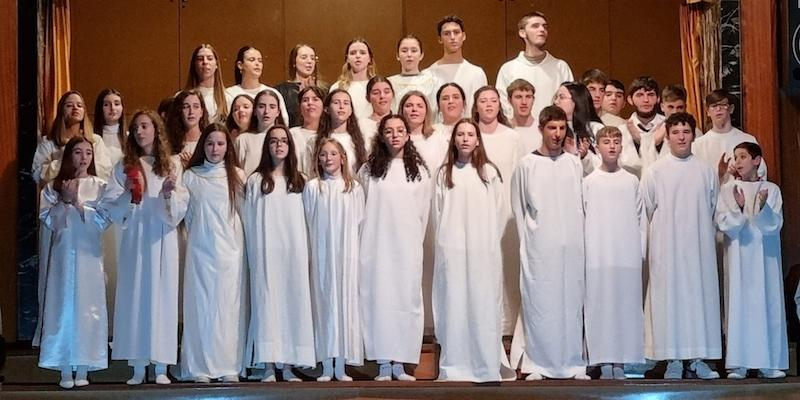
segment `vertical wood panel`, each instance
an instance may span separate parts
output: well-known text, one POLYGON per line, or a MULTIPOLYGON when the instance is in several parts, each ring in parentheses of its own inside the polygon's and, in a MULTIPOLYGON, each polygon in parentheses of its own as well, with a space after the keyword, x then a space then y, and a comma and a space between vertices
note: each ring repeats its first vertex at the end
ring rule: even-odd
POLYGON ((18 125, 17 115, 18 103, 17 58, 17 1, 2 1, 0 5, 0 19, 6 23, 0 24, 0 46, 3 50, 0 54, 0 92, 4 94, 5 100, 0 108, 0 135, 4 144, 0 149, 0 185, 3 189, 0 198, 0 210, 4 210, 4 219, 13 223, 6 223, 4 229, 0 230, 0 301, 0 309, 2 309, 2 335, 8 340, 15 341, 16 335, 17 288, 16 269, 17 264, 16 255, 17 185, 18 165, 17 161, 18 125))
MULTIPOLYGON (((791 42, 787 40, 779 40, 780 46, 780 52, 776 59, 781 66, 779 80, 781 87, 779 102, 780 108, 779 144, 781 152, 787 156, 780 157, 779 163, 782 175, 788 178, 780 183, 783 199, 784 224, 782 231, 782 250, 783 266, 789 267, 800 263, 800 179, 788 179, 800 171, 800 158, 789 156, 800 153, 800 127, 798 123, 800 119, 800 89, 790 87, 793 77, 788 65, 791 55, 791 42)), ((780 28, 779 38, 788 38, 790 33, 787 19, 783 18, 777 21, 780 28)), ((781 2, 780 15, 784 16, 788 15, 788 2, 781 2)), ((773 175, 773 171, 769 171, 769 175, 773 175)))

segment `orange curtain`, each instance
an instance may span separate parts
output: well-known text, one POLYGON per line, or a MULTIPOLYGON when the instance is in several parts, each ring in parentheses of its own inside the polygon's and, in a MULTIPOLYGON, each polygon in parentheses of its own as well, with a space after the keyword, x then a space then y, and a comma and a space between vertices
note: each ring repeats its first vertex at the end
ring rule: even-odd
POLYGON ((680 23, 682 66, 684 85, 687 91, 687 111, 697 118, 699 128, 705 132, 705 108, 703 103, 705 95, 719 86, 719 26, 720 16, 718 0, 686 0, 680 7, 680 23))
POLYGON ((39 30, 40 35, 39 72, 40 81, 39 86, 40 91, 39 102, 40 132, 46 132, 56 113, 57 104, 60 96, 71 88, 70 71, 70 58, 71 36, 69 0, 39 0, 40 23, 39 30))

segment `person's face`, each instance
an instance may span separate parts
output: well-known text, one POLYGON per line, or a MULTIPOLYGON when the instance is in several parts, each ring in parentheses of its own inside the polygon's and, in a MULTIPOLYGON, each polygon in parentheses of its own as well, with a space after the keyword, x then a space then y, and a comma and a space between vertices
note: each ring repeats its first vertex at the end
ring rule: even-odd
POLYGON ((207 136, 204 144, 204 148, 206 159, 210 162, 215 164, 223 161, 227 150, 227 142, 225 133, 218 131, 214 131, 207 136))
POLYGON ((445 120, 451 120, 459 118, 463 116, 465 104, 460 92, 456 87, 449 86, 442 90, 439 102, 439 107, 445 120))
POLYGON ((323 102, 312 89, 304 93, 300 101, 300 109, 304 119, 306 121, 318 120, 321 115, 323 107, 323 102))
POLYGON ((606 112, 610 113, 614 115, 619 115, 624 105, 624 91, 621 90, 612 85, 608 84, 605 89, 602 104, 602 109, 606 112))
POLYGON ((707 113, 712 122, 716 125, 724 125, 729 119, 734 110, 734 106, 726 99, 720 101, 709 105, 708 104, 707 113))
POLYGON ((118 123, 122 115, 123 109, 122 101, 121 97, 115 94, 108 94, 103 98, 102 107, 104 120, 106 125, 114 125, 118 123))
POLYGON ((73 147, 71 155, 71 160, 76 169, 76 175, 86 175, 92 159, 93 155, 93 149, 90 143, 86 142, 80 142, 73 147))
POLYGON ((602 158, 603 162, 612 163, 616 162, 619 158, 622 148, 621 137, 615 137, 603 136, 597 143, 597 148, 602 158))
POLYGON ((691 144, 694 137, 694 133, 688 124, 680 124, 669 127, 667 138, 670 150, 673 155, 679 158, 685 158, 691 154, 691 144))
POLYGON ((554 105, 560 108, 566 113, 568 117, 571 117, 573 113, 575 108, 575 104, 569 91, 566 87, 560 86, 555 96, 554 105))
POLYGON ((140 148, 145 148, 153 145, 155 137, 155 126, 152 120, 147 115, 141 114, 134 120, 135 132, 135 139, 140 148))
POLYGON ((675 113, 680 112, 685 112, 686 108, 686 104, 685 101, 679 99, 672 101, 666 101, 661 103, 661 108, 664 113, 665 117, 668 117, 675 113))
POLYGON ((324 144, 320 150, 318 160, 323 171, 329 175, 337 175, 339 174, 344 163, 344 158, 339 149, 335 144, 329 142, 324 144))
POLYGON ((384 82, 377 82, 372 87, 368 95, 370 103, 379 116, 388 113, 390 110, 394 95, 392 89, 388 83, 384 82))
POLYGON ((486 123, 494 121, 497 118, 499 110, 499 99, 497 94, 492 90, 485 90, 478 96, 476 104, 479 117, 482 122, 486 123))
POLYGON ((360 73, 366 69, 371 61, 368 48, 366 44, 361 42, 353 42, 348 48, 347 57, 347 61, 353 73, 360 73))
POLYGON ((316 67, 317 57, 313 49, 307 46, 303 46, 298 49, 297 54, 295 60, 295 67, 297 74, 301 76, 302 78, 306 78, 312 75, 316 67))
POLYGON ((275 129, 270 132, 268 139, 268 146, 270 154, 274 163, 277 164, 285 160, 289 153, 289 139, 287 131, 283 129, 275 129))
POLYGON ((455 127, 455 138, 453 145, 457 148, 460 160, 470 158, 473 152, 479 145, 478 134, 474 126, 469 123, 462 123, 455 127))
POLYGON ((194 61, 195 71, 200 80, 213 79, 218 66, 217 65, 217 61, 211 49, 205 48, 201 48, 197 53, 194 61))
POLYGON ((249 128, 253 112, 253 105, 251 101, 244 97, 240 97, 233 103, 232 107, 232 111, 234 116, 234 120, 239 129, 241 133, 249 128))
POLYGON ((734 150, 734 167, 740 177, 747 177, 757 175, 757 170, 761 162, 761 157, 752 157, 746 149, 739 148, 734 150))
POLYGON ((346 123, 352 113, 352 107, 351 100, 348 94, 344 92, 337 92, 331 99, 329 107, 329 112, 333 121, 339 124, 346 123))
POLYGON ((198 126, 201 117, 203 113, 202 109, 201 100, 197 95, 189 95, 183 100, 182 107, 182 115, 184 127, 188 129, 198 126))
POLYGON ((256 114, 259 126, 259 130, 263 131, 274 124, 280 113, 278 102, 273 96, 267 95, 262 95, 259 99, 258 104, 256 104, 256 114))
POLYGON ((402 150, 409 138, 407 130, 402 120, 398 118, 392 118, 387 120, 381 133, 383 135, 383 139, 392 154, 397 154, 402 150))
POLYGON ((534 100, 534 95, 532 91, 526 90, 516 90, 512 92, 510 100, 513 109, 514 115, 527 118, 531 114, 531 110, 534 100))
POLYGON ((456 22, 449 22, 444 24, 443 24, 439 38, 439 43, 442 44, 446 53, 452 53, 461 49, 466 38, 466 34, 456 22))
POLYGON ((567 128, 567 121, 548 121, 545 125, 540 127, 540 130, 542 134, 542 142, 546 149, 551 153, 556 153, 561 151, 566 134, 567 128))
POLYGON ((65 121, 68 125, 71 124, 80 122, 84 120, 85 116, 85 107, 82 97, 74 93, 69 95, 64 103, 63 110, 65 121))
POLYGON ((244 52, 243 61, 239 61, 237 64, 241 71, 243 77, 251 77, 260 78, 263 66, 263 60, 261 52, 258 50, 252 48, 244 52))
POLYGON ((409 38, 401 40, 398 50, 397 58, 400 62, 404 70, 414 70, 419 69, 419 64, 424 56, 420 48, 419 42, 415 39, 409 38))
POLYGON ((635 91, 635 92, 628 96, 628 102, 636 108, 637 112, 644 113, 651 113, 659 103, 658 95, 655 91, 643 88, 635 91))
POLYGON ((527 20, 524 28, 519 31, 519 35, 526 43, 536 47, 541 48, 545 46, 548 36, 548 28, 546 20, 538 16, 534 16, 527 20))
POLYGON ((601 108, 605 90, 605 86, 601 83, 591 82, 587 84, 587 88, 591 96, 593 104, 595 110, 600 110, 601 108))
POLYGON ((402 113, 412 127, 423 126, 427 113, 427 108, 425 102, 420 96, 413 95, 408 97, 402 108, 402 113))

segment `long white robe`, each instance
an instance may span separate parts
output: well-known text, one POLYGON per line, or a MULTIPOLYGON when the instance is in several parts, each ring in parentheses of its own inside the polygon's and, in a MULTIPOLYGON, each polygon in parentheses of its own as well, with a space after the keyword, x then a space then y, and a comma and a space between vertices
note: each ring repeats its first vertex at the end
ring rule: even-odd
POLYGON ((178 348, 178 298, 179 288, 178 225, 185 215, 188 204, 188 193, 182 183, 180 159, 176 156, 172 156, 173 173, 177 175, 176 188, 169 199, 158 196, 165 178, 153 173, 154 157, 140 157, 140 164, 144 174, 146 185, 141 204, 131 204, 131 194, 125 187, 126 177, 123 164, 119 162, 114 168, 101 204, 101 211, 120 228, 121 243, 118 261, 116 293, 112 360, 145 360, 156 363, 176 364, 178 348))
MULTIPOLYGON (((423 134, 412 134, 410 137, 417 151, 421 156, 425 162, 431 174, 435 173, 444 162, 447 155, 448 145, 447 140, 441 135, 437 135, 435 132, 426 138, 423 134)), ((432 186, 435 182, 431 182, 432 186)))
MULTIPOLYGON (((585 295, 584 274, 584 223, 581 181, 583 174, 581 163, 578 157, 563 152, 559 157, 552 158, 536 154, 529 154, 522 158, 512 178, 511 203, 520 240, 520 261, 521 317, 524 339, 524 349, 531 363, 523 372, 535 372, 550 378, 570 378, 585 373, 586 362, 583 358, 583 304, 585 295)), ((518 359, 511 362, 516 366, 518 359)))
MULTIPOLYGON (((344 149, 347 156, 351 174, 355 175, 358 171, 356 167, 357 163, 356 154, 356 147, 349 133, 345 133, 331 132, 329 137, 338 141, 344 149)), ((305 155, 300 164, 301 166, 301 171, 307 176, 314 176, 314 167, 319 162, 316 158, 315 150, 315 146, 317 135, 313 133, 308 139, 306 143, 305 155)))
POLYGON ((305 161, 307 147, 307 143, 309 138, 316 133, 316 131, 297 126, 290 129, 290 133, 294 142, 295 147, 295 151, 297 158, 299 169, 303 171, 302 167, 305 161))
POLYGON ((725 234, 724 245, 724 260, 728 286, 726 303, 727 325, 725 365, 729 369, 742 367, 753 368, 788 369, 788 348, 781 257, 780 232, 783 224, 782 206, 783 201, 779 187, 771 182, 730 181, 721 187, 715 217, 719 230, 725 234), (742 189, 745 199, 745 207, 741 211, 733 196, 733 187, 742 189), (757 194, 762 188, 768 191, 767 202, 761 210, 757 210, 757 194))
MULTIPOLYGON (((715 171, 717 171, 719 161, 724 153, 729 165, 733 165, 734 151, 735 146, 743 142, 758 143, 755 137, 736 128, 732 128, 728 133, 721 133, 712 129, 707 132, 702 137, 696 138, 692 145, 692 152, 702 160, 715 171)), ((766 179, 767 173, 766 165, 762 157, 757 173, 760 179, 766 179)), ((723 177, 721 183, 725 183, 732 179, 731 174, 727 173, 723 177)))
POLYGON ((50 232, 51 238, 48 249, 39 255, 47 267, 43 282, 43 311, 40 315, 41 333, 39 367, 58 370, 63 366, 85 365, 92 371, 107 368, 108 332, 105 283, 102 260, 101 235, 109 222, 96 213, 97 202, 104 192, 106 184, 102 179, 94 176, 79 179, 78 198, 84 209, 83 217, 73 205, 68 205, 60 201, 60 196, 49 183, 41 192, 39 217, 43 229, 50 232))
POLYGON ((239 163, 244 171, 245 176, 249 177, 257 168, 261 161, 263 153, 263 148, 266 137, 266 131, 257 133, 245 132, 237 136, 234 142, 234 145, 239 163))
POLYGON ((646 234, 646 218, 639 190, 639 181, 634 175, 621 168, 614 172, 607 172, 598 168, 583 180, 583 194, 585 218, 586 274, 586 297, 584 314, 587 349, 590 364, 611 363, 644 363, 644 327, 642 303, 642 266, 646 234))
MULTIPOLYGON (((116 282, 118 277, 117 272, 118 267, 117 262, 121 237, 122 235, 121 228, 117 223, 108 228, 103 235, 104 269, 106 274, 108 306, 110 312, 109 319, 114 321, 115 302, 116 282)), ((102 128, 102 139, 108 151, 113 173, 113 168, 123 157, 123 152, 124 142, 121 143, 118 135, 119 129, 119 124, 105 125, 102 128)), ((109 328, 110 335, 113 337, 113 323, 109 328)), ((122 137, 127 137, 128 133, 126 131, 122 137)), ((113 177, 109 176, 108 180, 111 181, 113 177)))
POLYGON ((185 221, 188 234, 184 275, 183 302, 183 335, 181 343, 180 369, 182 378, 192 379, 202 376, 214 379, 231 375, 238 375, 242 368, 243 352, 245 344, 247 293, 243 231, 238 209, 231 211, 226 174, 223 161, 215 165, 207 161, 203 165, 187 170, 183 176, 183 182, 190 195, 185 221))
POLYGON ((359 128, 362 133, 367 153, 370 153, 374 138, 379 134, 377 132, 379 121, 376 121, 369 117, 359 118, 358 120, 359 128))
POLYGON ((528 154, 540 148, 542 143, 542 134, 535 119, 534 123, 530 126, 525 127, 519 126, 513 128, 519 135, 519 139, 520 153, 523 155, 528 154))
MULTIPOLYGON (((279 91, 272 87, 262 84, 260 84, 256 89, 245 89, 238 85, 231 86, 225 89, 227 105, 229 111, 232 110, 232 103, 236 96, 243 94, 248 94, 254 101, 259 92, 264 90, 268 90, 276 94, 280 100, 279 103, 280 112, 285 126, 288 126, 289 122, 289 115, 283 97, 279 91)), ((211 115, 210 110, 208 115, 211 115)))
POLYGON ((505 225, 506 216, 502 214, 505 188, 495 169, 487 165, 484 169, 488 184, 481 180, 475 167, 468 164, 462 167, 454 166, 452 172, 453 188, 447 188, 444 176, 444 169, 440 169, 436 181, 433 210, 433 223, 435 231, 435 263, 433 293, 433 311, 437 341, 442 346, 439 361, 439 380, 484 382, 516 379, 516 373, 510 366, 502 343, 503 293, 503 274, 500 241, 505 225))
POLYGON ((372 360, 390 360, 418 365, 424 326, 424 313, 422 297, 423 243, 430 207, 432 187, 428 171, 420 165, 421 180, 407 181, 403 159, 393 159, 389 164, 387 173, 384 179, 369 177, 367 164, 359 172, 366 196, 365 216, 361 244, 359 293, 366 358, 372 360))
MULTIPOLYGON (((370 116, 373 112, 373 109, 367 98, 367 92, 366 88, 368 81, 351 81, 348 88, 346 90, 350 96, 353 112, 357 119, 366 118, 370 116)), ((330 92, 340 88, 342 82, 337 80, 330 88, 330 92)))
MULTIPOLYGON (((225 123, 224 119, 219 118, 227 116, 219 116, 218 109, 214 96, 214 87, 206 87, 198 86, 194 88, 201 94, 209 116, 209 122, 218 122, 225 123)), ((233 99, 227 91, 225 91, 224 95, 229 114, 230 112, 233 99)))
POLYGON ((303 194, 303 202, 309 233, 309 246, 311 250, 311 293, 316 361, 342 356, 349 365, 363 365, 363 344, 359 303, 359 246, 365 201, 363 189, 356 181, 350 192, 344 192, 345 184, 342 178, 314 178, 306 184, 303 194))
POLYGON ((572 72, 568 64, 564 61, 555 57, 548 52, 543 60, 537 64, 531 62, 526 59, 523 52, 519 52, 517 57, 503 64, 499 69, 495 85, 500 95, 500 99, 505 115, 511 117, 513 110, 508 99, 507 87, 516 79, 525 79, 535 87, 535 96, 532 111, 533 118, 538 118, 541 110, 547 106, 552 105, 554 97, 560 85, 565 82, 574 80, 572 72))
POLYGON ((436 79, 439 86, 447 83, 454 82, 458 84, 464 91, 466 98, 464 98, 466 114, 472 109, 474 93, 480 88, 488 84, 487 78, 484 70, 479 66, 473 64, 464 59, 459 64, 441 64, 438 60, 425 69, 432 74, 436 79))
POLYGON ((286 177, 275 177, 275 186, 271 193, 263 194, 261 190, 263 179, 259 172, 247 178, 245 201, 242 214, 244 225, 248 263, 250 267, 250 279, 251 313, 248 334, 252 349, 251 365, 276 362, 302 366, 313 367, 316 363, 314 351, 314 332, 312 318, 309 273, 309 256, 308 237, 301 193, 288 193, 286 177))
MULTIPOLYGON (((123 148, 125 144, 120 142, 118 134, 119 130, 119 124, 115 124, 113 125, 104 125, 102 128, 102 136, 103 142, 108 152, 109 159, 112 166, 116 165, 123 157, 123 148)), ((127 132, 125 132, 124 137, 127 137, 127 132)))
POLYGON ((654 360, 690 359, 721 359, 721 346, 719 288, 715 244, 714 211, 717 200, 717 174, 694 154, 682 159, 670 154, 649 167, 641 181, 641 193, 650 224, 648 243, 649 281, 645 301, 645 357, 654 360))
POLYGON ((401 113, 402 110, 398 109, 400 101, 406 93, 414 90, 419 91, 425 95, 429 105, 429 112, 436 116, 438 105, 436 98, 436 94, 441 84, 438 79, 431 71, 426 69, 415 75, 408 75, 396 74, 387 78, 391 83, 394 90, 394 98, 392 108, 395 112, 401 113))

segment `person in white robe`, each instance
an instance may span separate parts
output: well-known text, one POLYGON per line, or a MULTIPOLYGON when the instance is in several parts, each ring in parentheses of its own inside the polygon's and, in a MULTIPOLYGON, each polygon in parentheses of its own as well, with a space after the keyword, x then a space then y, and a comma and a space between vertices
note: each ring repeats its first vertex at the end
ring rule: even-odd
MULTIPOLYGON (((585 294, 584 271, 584 222, 581 184, 583 169, 579 158, 564 151, 562 145, 567 129, 566 114, 556 106, 545 107, 540 116, 543 143, 540 149, 522 158, 513 174, 511 186, 511 204, 519 233, 521 309, 520 316, 526 361, 523 365, 523 372, 530 372, 526 380, 540 380, 544 377, 587 380, 583 335, 583 305, 585 294)), ((516 365, 519 360, 511 360, 516 365)))
POLYGON ((449 381, 493 382, 516 379, 516 371, 511 368, 502 343, 502 313, 503 279, 500 241, 507 219, 503 211, 505 189, 497 169, 487 158, 482 144, 479 128, 471 120, 464 120, 457 124, 451 138, 447 161, 438 171, 433 202, 433 222, 435 233, 435 261, 433 295, 433 310, 437 342, 441 345, 438 380, 449 381))
POLYGON ((557 89, 564 82, 573 81, 573 74, 568 64, 564 61, 555 57, 545 49, 548 37, 547 21, 542 13, 535 11, 522 17, 518 24, 518 35, 525 44, 525 50, 520 52, 517 57, 503 64, 499 69, 495 85, 499 92, 504 111, 508 115, 512 114, 512 109, 507 91, 508 86, 516 79, 525 79, 535 87, 536 95, 532 109, 533 115, 538 115, 543 108, 551 104, 557 89))
POLYGON ((251 365, 263 365, 267 368, 263 382, 275 381, 275 364, 282 365, 282 376, 284 381, 301 381, 291 370, 292 366, 311 367, 316 366, 310 292, 308 236, 303 206, 302 193, 305 180, 297 169, 297 162, 293 142, 287 128, 276 126, 267 131, 268 152, 264 153, 261 164, 248 179, 245 188, 245 202, 242 211, 250 276, 251 313, 248 334, 248 360, 251 365))
POLYGON ((239 162, 246 176, 250 176, 260 163, 267 130, 274 125, 278 125, 285 126, 285 122, 280 115, 279 109, 282 102, 281 98, 276 95, 272 92, 266 91, 258 94, 254 100, 255 108, 254 112, 258 125, 257 132, 244 132, 237 136, 234 141, 234 145, 239 162))
POLYGON ((436 120, 440 121, 433 125, 435 133, 441 134, 444 139, 449 140, 454 126, 459 120, 467 116, 465 105, 465 95, 463 89, 456 83, 450 82, 442 85, 437 92, 437 99, 439 114, 436 115, 436 120))
POLYGON ((359 293, 359 274, 361 225, 364 217, 365 198, 363 189, 350 173, 347 155, 342 145, 335 138, 325 138, 315 158, 318 162, 321 175, 306 183, 303 194, 303 205, 308 226, 311 263, 310 278, 315 352, 317 361, 321 361, 323 366, 322 375, 316 379, 323 382, 329 381, 335 376, 338 381, 353 381, 345 372, 345 364, 356 366, 363 365, 364 349, 361 327, 361 315, 359 293))
POLYGON ((243 231, 240 215, 244 174, 236 165, 232 141, 225 125, 214 123, 205 128, 200 139, 203 148, 193 155, 182 181, 190 195, 186 215, 187 243, 184 272, 183 303, 183 334, 181 342, 180 375, 182 379, 203 383, 219 378, 226 382, 237 382, 243 365, 246 329, 247 285, 243 231))
POLYGON ((388 79, 380 75, 376 75, 369 80, 367 84, 367 96, 371 106, 372 112, 369 116, 358 119, 358 124, 364 138, 367 153, 371 152, 371 147, 373 139, 377 134, 378 124, 383 117, 391 113, 393 109, 396 109, 395 102, 395 95, 393 85, 388 79))
POLYGON ((646 169, 657 160, 669 154, 669 150, 665 142, 666 131, 664 127, 665 117, 658 113, 660 100, 659 85, 651 76, 641 76, 634 79, 630 86, 627 101, 635 109, 624 125, 617 126, 623 134, 622 151, 619 161, 621 166, 638 177, 643 177, 646 169))
POLYGON ((511 127, 519 134, 520 154, 524 155, 532 152, 541 146, 542 139, 536 119, 532 113, 532 108, 536 92, 534 86, 529 82, 523 79, 516 79, 510 83, 506 90, 508 94, 508 100, 514 113, 510 121, 511 127))
POLYGON ((305 164, 307 158, 306 154, 307 144, 311 136, 315 135, 319 127, 323 115, 324 105, 324 94, 323 90, 315 86, 304 87, 298 94, 300 115, 300 126, 295 126, 290 129, 295 148, 300 171, 306 171, 305 164))
POLYGON ((347 91, 339 89, 331 91, 324 103, 327 112, 324 118, 328 118, 325 125, 327 129, 322 132, 318 132, 307 139, 304 162, 301 162, 301 171, 307 176, 317 176, 315 170, 316 160, 314 159, 319 142, 327 138, 332 138, 341 143, 346 152, 350 170, 355 172, 366 161, 368 144, 364 141, 364 137, 357 121, 350 95, 347 91))
POLYGON ((376 75, 375 70, 375 63, 372 50, 366 40, 362 38, 354 38, 346 45, 345 58, 342 75, 339 78, 330 88, 331 93, 338 89, 346 90, 351 96, 353 111, 357 119, 365 118, 371 115, 373 111, 370 103, 368 100, 367 85, 369 80, 376 75))
POLYGON ((225 89, 227 108, 228 110, 232 109, 232 102, 235 97, 241 94, 246 94, 255 99, 260 92, 266 90, 272 93, 279 99, 280 114, 284 122, 288 123, 289 119, 289 115, 286 109, 285 102, 280 92, 276 89, 260 82, 263 68, 263 62, 262 53, 256 48, 250 45, 241 47, 237 54, 236 64, 234 68, 234 76, 236 84, 225 89))
POLYGON ((193 89, 200 93, 209 117, 209 122, 225 122, 230 110, 232 110, 231 104, 235 96, 231 96, 226 92, 219 63, 220 61, 215 48, 209 44, 201 44, 193 50, 189 64, 187 77, 186 90, 193 89))
POLYGON ((424 325, 424 312, 422 295, 423 245, 430 207, 432 189, 430 172, 409 138, 409 127, 405 118, 398 114, 392 114, 383 118, 378 126, 380 134, 374 141, 372 157, 358 173, 366 195, 365 217, 362 231, 359 291, 366 359, 378 361, 379 373, 375 380, 416 380, 404 371, 404 364, 419 364, 424 325))
POLYGON ((742 180, 731 180, 721 186, 715 216, 715 221, 720 231, 724 233, 724 261, 728 277, 727 282, 726 319, 727 325, 725 366, 728 370, 728 379, 741 379, 746 377, 748 369, 759 369, 760 378, 782 378, 786 375, 782 370, 789 368, 788 347, 781 258, 780 231, 783 224, 782 206, 783 202, 780 188, 773 183, 760 180, 757 171, 763 157, 759 145, 745 141, 734 148, 735 170, 742 180))
POLYGON ((601 365, 601 379, 625 379, 623 363, 644 363, 644 328, 642 304, 642 270, 646 231, 646 218, 639 190, 639 181, 635 176, 619 167, 618 160, 621 149, 621 132, 615 127, 605 127, 600 130, 596 137, 598 151, 603 163, 583 180, 583 195, 585 219, 586 273, 585 332, 589 365, 601 365))
POLYGON ((669 360, 664 379, 682 379, 684 370, 683 360, 691 360, 689 368, 701 379, 716 379, 720 375, 706 364, 702 359, 719 359, 722 355, 719 286, 715 244, 714 211, 717 200, 718 186, 716 173, 699 158, 690 152, 695 126, 694 118, 686 113, 675 113, 665 122, 670 155, 656 161, 645 172, 640 185, 644 204, 649 221, 648 253, 649 283, 645 299, 645 357, 651 360, 669 360))
POLYGON ((414 35, 409 35, 399 40, 397 48, 397 58, 401 66, 401 70, 399 74, 393 75, 388 78, 392 85, 395 91, 395 97, 392 105, 392 109, 400 113, 399 105, 399 101, 407 93, 413 91, 419 91, 425 96, 432 109, 431 115, 437 115, 436 107, 437 105, 436 94, 441 84, 430 70, 426 70, 420 71, 420 63, 424 57, 421 40, 414 35))

